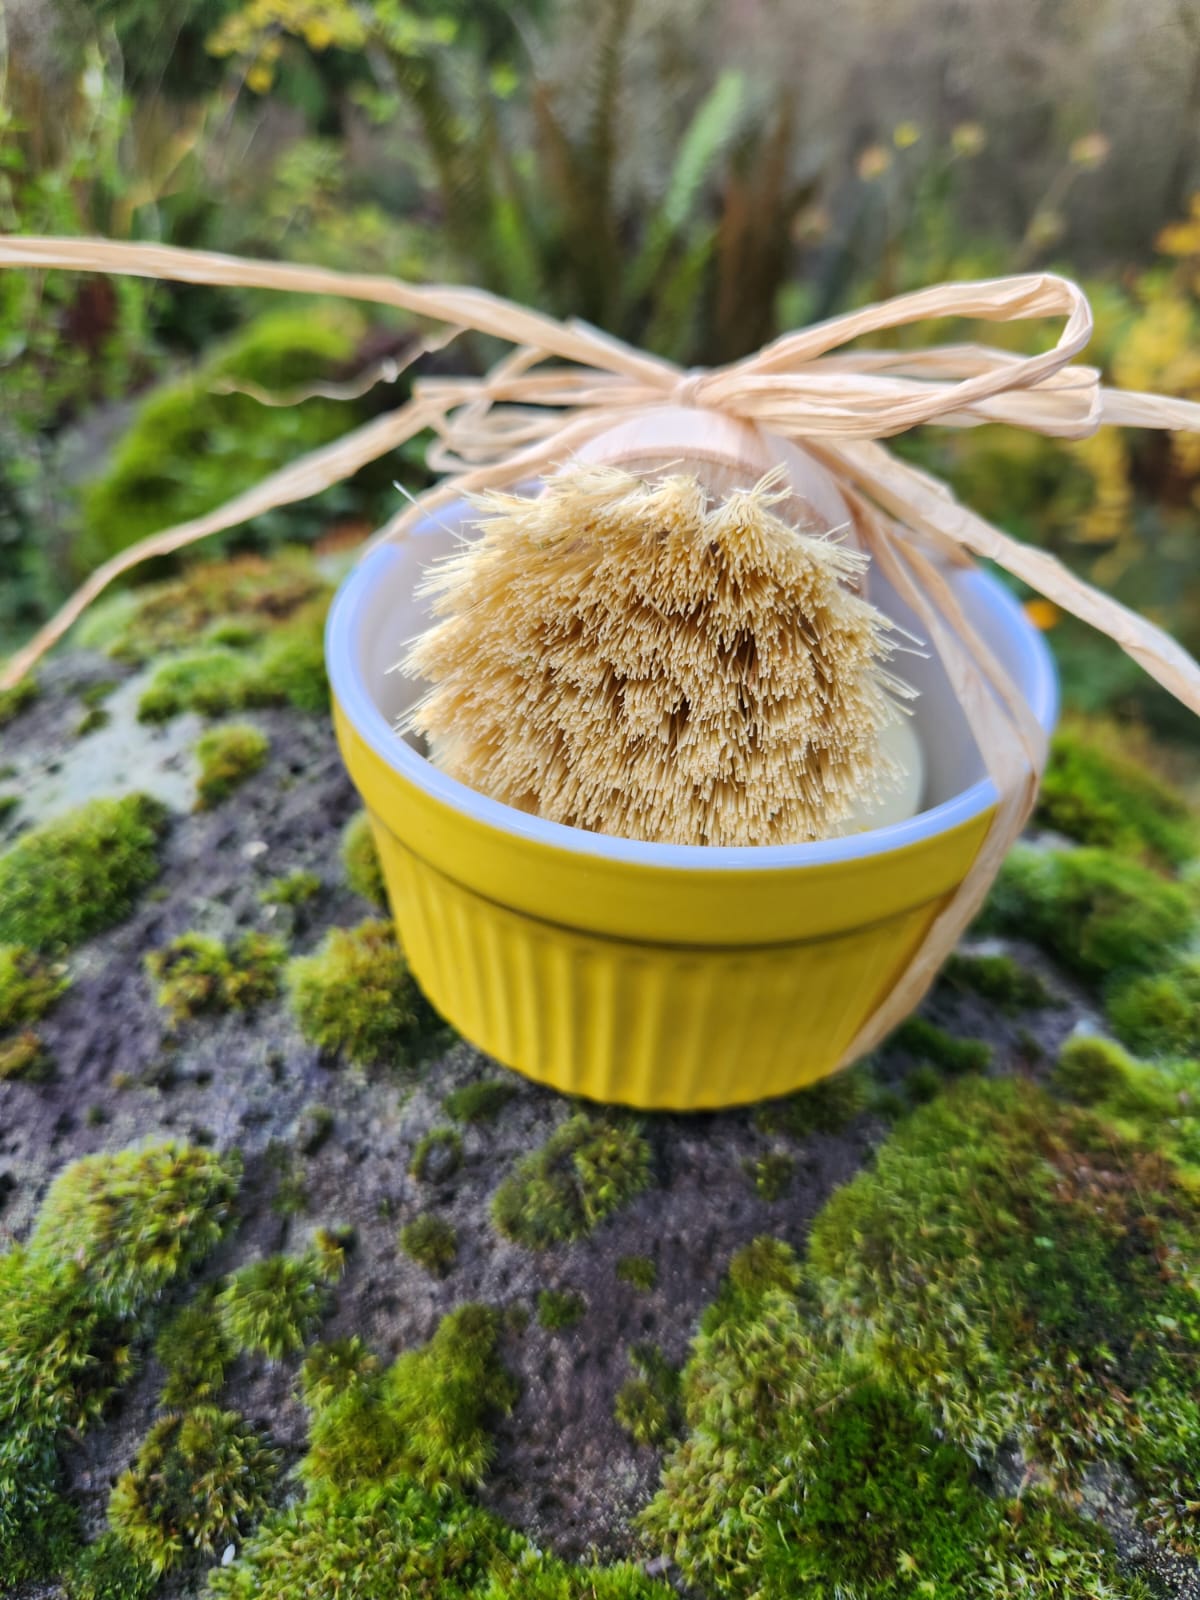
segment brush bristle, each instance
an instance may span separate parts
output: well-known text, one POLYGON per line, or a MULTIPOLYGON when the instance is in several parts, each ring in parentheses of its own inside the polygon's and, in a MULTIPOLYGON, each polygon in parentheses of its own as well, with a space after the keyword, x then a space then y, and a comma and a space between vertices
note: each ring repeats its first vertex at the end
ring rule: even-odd
POLYGON ((425 585, 439 620, 411 646, 402 668, 431 685, 403 725, 426 735, 436 765, 482 794, 562 824, 638 840, 705 845, 764 845, 827 838, 858 804, 895 788, 903 775, 880 748, 879 735, 912 692, 886 669, 897 640, 891 623, 849 588, 868 558, 830 538, 798 532, 771 511, 787 493, 774 475, 713 505, 695 478, 682 474, 649 483, 609 465, 564 469, 533 499, 495 493, 478 498, 480 536, 430 572, 425 585))

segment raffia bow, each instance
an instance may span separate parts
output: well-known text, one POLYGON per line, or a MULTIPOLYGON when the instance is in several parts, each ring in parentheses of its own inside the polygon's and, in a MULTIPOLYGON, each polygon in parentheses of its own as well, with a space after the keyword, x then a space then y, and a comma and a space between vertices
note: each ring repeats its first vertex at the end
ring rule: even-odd
POLYGON ((1105 424, 1200 431, 1200 403, 1104 388, 1096 368, 1071 364, 1092 336, 1091 308, 1077 285, 1050 273, 927 288, 787 334, 750 357, 719 369, 689 372, 575 321, 562 322, 474 288, 412 286, 398 280, 155 246, 88 240, 0 237, 0 266, 99 271, 193 283, 331 295, 393 306, 446 327, 494 336, 515 348, 484 377, 418 380, 408 403, 312 453, 205 516, 142 540, 100 567, 33 641, 10 660, 0 686, 14 684, 112 580, 151 556, 169 553, 277 507, 310 497, 429 428, 435 435, 428 462, 446 477, 396 516, 372 541, 401 538, 418 521, 465 494, 516 485, 564 463, 576 450, 630 415, 680 403, 696 409, 698 433, 706 412, 729 414, 801 446, 836 475, 863 544, 900 596, 911 605, 947 670, 1000 798, 989 833, 963 886, 940 913, 907 967, 847 1052, 847 1062, 870 1048, 915 1006, 971 918, 1033 806, 1045 756, 1044 737, 1019 692, 963 615, 944 569, 975 557, 990 559, 1059 606, 1108 635, 1178 699, 1200 714, 1200 667, 1166 632, 1075 577, 1052 556, 1009 537, 957 502, 944 484, 893 456, 879 441, 927 422, 959 427, 1002 422, 1053 437, 1083 439, 1105 424), (1004 322, 1063 318, 1065 323, 1053 349, 1031 357, 969 343, 914 350, 847 349, 853 341, 927 320, 952 317, 1004 322))

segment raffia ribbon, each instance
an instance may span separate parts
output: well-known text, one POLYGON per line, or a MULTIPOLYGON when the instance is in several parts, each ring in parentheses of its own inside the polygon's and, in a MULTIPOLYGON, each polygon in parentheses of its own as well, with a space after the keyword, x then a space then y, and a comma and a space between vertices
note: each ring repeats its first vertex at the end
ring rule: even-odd
POLYGON ((372 542, 402 538, 415 523, 465 494, 517 485, 566 462, 574 451, 632 414, 683 404, 696 409, 699 445, 706 413, 726 413, 804 448, 832 472, 854 515, 857 534, 879 568, 913 610, 944 664, 999 796, 986 839, 964 883, 938 914, 922 945, 846 1052, 846 1064, 870 1049, 917 1004, 976 911, 1033 806, 1045 757, 1045 738, 1015 686, 962 613, 942 564, 988 558, 1065 610, 1104 632, 1185 705, 1200 714, 1200 666, 1160 628, 1074 576, 1051 555, 1010 538, 957 502, 944 484, 892 455, 879 441, 927 422, 959 427, 1001 422, 1065 440, 1085 438, 1106 424, 1200 432, 1200 403, 1104 388, 1096 368, 1072 364, 1092 336, 1091 308, 1079 287, 1058 275, 1040 274, 930 287, 784 335, 749 358, 718 369, 689 372, 576 321, 559 321, 474 288, 412 286, 399 280, 156 246, 88 240, 0 237, 0 266, 95 271, 194 283, 324 294, 389 305, 450 328, 491 335, 515 348, 484 377, 417 380, 410 402, 298 461, 206 515, 143 540, 101 566, 0 675, 0 688, 15 684, 112 580, 151 556, 169 553, 273 508, 310 497, 427 429, 434 433, 429 465, 446 476, 389 522, 372 542), (947 316, 1005 323, 1061 317, 1065 322, 1055 347, 1032 357, 970 343, 911 350, 845 348, 863 337, 947 316))

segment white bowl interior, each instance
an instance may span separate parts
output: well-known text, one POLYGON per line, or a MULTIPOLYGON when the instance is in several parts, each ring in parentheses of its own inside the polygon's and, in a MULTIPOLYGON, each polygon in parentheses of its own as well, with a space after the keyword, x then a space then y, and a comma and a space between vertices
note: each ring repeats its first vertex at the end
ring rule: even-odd
MULTIPOLYGON (((478 794, 437 771, 421 752, 419 740, 400 740, 392 729, 422 691, 422 683, 395 670, 410 640, 429 626, 430 603, 414 594, 424 570, 471 533, 463 528, 465 509, 460 505, 416 526, 405 543, 380 547, 348 577, 331 612, 326 652, 335 695, 362 735, 394 766, 496 825, 575 849, 666 861, 679 857, 679 865, 746 865, 825 860, 897 846, 967 819, 995 802, 995 790, 940 659, 932 652, 897 657, 897 672, 921 692, 914 714, 925 761, 925 789, 922 811, 910 821, 819 844, 723 849, 694 846, 654 846, 592 834, 530 817, 478 794)), ((1058 708, 1054 666, 1044 642, 1004 586, 975 569, 948 575, 967 618, 1007 668, 1044 728, 1052 728, 1058 708)), ((872 575, 871 599, 900 625, 919 635, 916 617, 878 572, 872 575)))

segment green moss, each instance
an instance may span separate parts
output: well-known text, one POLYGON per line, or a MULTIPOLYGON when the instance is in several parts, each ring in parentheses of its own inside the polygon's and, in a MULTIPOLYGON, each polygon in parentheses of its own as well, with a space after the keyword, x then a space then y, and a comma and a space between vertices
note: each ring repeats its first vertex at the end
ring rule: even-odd
MULTIPOLYGON (((284 392, 326 376, 351 356, 362 331, 361 317, 353 309, 309 308, 276 310, 256 319, 210 356, 193 375, 161 385, 142 400, 129 427, 117 444, 106 472, 88 487, 82 500, 83 526, 73 552, 80 571, 89 570, 145 535, 203 514, 344 431, 349 424, 344 403, 316 397, 298 405, 264 406, 246 393, 221 391, 248 385, 284 392)), ((249 526, 251 535, 280 537, 296 529, 295 514, 285 510, 262 515, 249 526)))
POLYGON ((208 1583, 211 1600, 303 1600, 309 1596, 337 1596, 339 1600, 376 1600, 403 1596, 405 1600, 450 1600, 474 1594, 503 1550, 518 1551, 518 1540, 490 1516, 461 1498, 437 1494, 408 1479, 398 1478, 345 1491, 324 1491, 269 1519, 247 1543, 231 1567, 214 1571, 208 1583))
POLYGON ((0 1041, 0 1081, 19 1081, 31 1083, 43 1083, 51 1081, 55 1075, 54 1064, 39 1036, 32 1030, 26 1029, 0 1041))
POLYGON ((160 1405, 172 1409, 183 1409, 213 1400, 221 1390, 233 1353, 226 1338, 212 1291, 206 1291, 179 1310, 163 1327, 154 1345, 155 1356, 166 1371, 166 1380, 160 1395, 160 1405))
POLYGON ((626 1283, 642 1292, 650 1292, 657 1286, 658 1271, 654 1261, 647 1255, 627 1255, 619 1258, 616 1265, 616 1274, 619 1281, 626 1283))
POLYGON ((801 1272, 794 1251, 783 1241, 767 1236, 760 1236, 732 1256, 729 1271, 729 1283, 734 1292, 744 1297, 758 1298, 772 1289, 794 1294, 800 1286, 801 1272))
POLYGON ((657 1346, 642 1344, 633 1347, 629 1356, 636 1373, 623 1383, 617 1394, 614 1407, 615 1420, 638 1445, 655 1447, 663 1445, 678 1429, 680 1422, 680 1385, 678 1372, 665 1360, 657 1346))
POLYGON ((305 1038, 323 1050, 343 1053, 351 1061, 364 1064, 390 1059, 395 1065, 406 1065, 422 1047, 437 1041, 443 1029, 413 981, 390 924, 368 920, 354 929, 331 929, 315 955, 292 960, 286 973, 292 1006, 305 1038))
POLYGON ((164 807, 146 796, 135 795, 113 800, 96 800, 27 834, 0 857, 0 942, 20 944, 43 951, 68 948, 115 924, 130 913, 140 892, 159 875, 158 845, 167 819, 164 807))
POLYGON ((398 1238, 403 1252, 437 1278, 444 1276, 454 1265, 458 1247, 456 1230, 451 1223, 431 1213, 424 1213, 405 1225, 398 1238))
POLYGON ((1096 984, 1114 976, 1155 971, 1169 962, 1173 951, 1189 934, 1196 910, 1185 889, 1128 860, 1104 851, 1090 848, 1059 852, 1018 847, 1008 857, 981 921, 984 928, 1037 941, 1065 967, 1096 984))
POLYGON ((324 625, 329 603, 327 598, 304 608, 268 636, 257 658, 256 672, 261 694, 273 703, 285 703, 303 712, 320 713, 329 709, 330 697, 324 654, 324 625))
POLYGON ((243 1537, 267 1509, 267 1493, 279 1469, 276 1453, 237 1413, 204 1406, 162 1417, 153 1424, 132 1466, 118 1479, 109 1501, 108 1518, 111 1529, 153 1573, 166 1573, 193 1553, 213 1557, 234 1537, 243 1537))
POLYGON ((587 1310, 587 1302, 580 1293, 570 1290, 547 1289, 539 1291, 537 1299, 537 1319, 543 1329, 554 1332, 566 1330, 578 1324, 587 1310))
POLYGON ((452 1119, 469 1123, 480 1123, 494 1120, 517 1092, 515 1084, 505 1079, 490 1079, 467 1084, 449 1093, 443 1100, 444 1110, 452 1119))
POLYGON ((215 939, 193 933, 181 935, 168 945, 144 957, 146 970, 157 985, 156 1000, 177 1023, 208 1013, 249 1009, 275 998, 280 993, 286 949, 277 939, 251 931, 227 946, 215 939))
POLYGON ((782 1134, 802 1140, 814 1132, 831 1133, 842 1132, 866 1107, 869 1100, 870 1081, 865 1067, 858 1066, 822 1080, 785 1099, 763 1103, 755 1113, 755 1125, 761 1132, 782 1134))
POLYGON ((80 1552, 60 1576, 70 1600, 146 1600, 159 1586, 159 1575, 138 1559, 126 1544, 113 1533, 107 1532, 80 1552))
POLYGON ((1179 866, 1198 852, 1200 831, 1183 795, 1138 764, 1103 746, 1099 739, 1078 728, 1067 728, 1053 738, 1051 759, 1043 779, 1038 806, 1038 818, 1049 827, 1084 844, 1142 858, 1164 866, 1179 866))
POLYGON ((1016 1015, 1026 1010, 1043 1008, 1054 1002, 1039 976, 1007 955, 970 955, 955 953, 945 963, 939 980, 951 988, 976 994, 994 1004, 1008 1015, 1016 1015))
POLYGON ((27 676, 11 687, 0 690, 0 728, 7 726, 37 699, 39 691, 36 680, 27 676))
POLYGON ((922 1016, 908 1018, 891 1036, 887 1044, 913 1056, 917 1062, 930 1065, 945 1075, 958 1076, 966 1073, 987 1071, 992 1059, 992 1048, 981 1040, 956 1038, 922 1016))
POLYGON ((379 1362, 357 1335, 347 1338, 316 1345, 305 1358, 300 1369, 300 1389, 305 1404, 313 1413, 325 1407, 352 1387, 375 1376, 379 1369, 379 1362))
POLYGON ((233 1351, 261 1353, 276 1361, 306 1345, 329 1306, 327 1268, 314 1254, 298 1257, 279 1254, 249 1264, 232 1275, 217 1295, 215 1304, 225 1338, 233 1351))
POLYGON ((269 752, 270 742, 265 733, 247 724, 228 724, 208 731, 197 741, 196 752, 200 765, 200 773, 197 782, 197 810, 211 809, 262 768, 269 752))
POLYGON ((493 1196, 492 1217, 500 1232, 532 1249, 584 1236, 646 1188, 650 1181, 650 1150, 636 1125, 603 1120, 579 1113, 560 1126, 541 1148, 523 1157, 493 1196))
POLYGON ((671 1600, 676 1593, 670 1586, 647 1576, 643 1570, 631 1563, 625 1562, 606 1567, 590 1564, 570 1565, 528 1547, 516 1562, 501 1557, 495 1564, 489 1582, 479 1593, 479 1600, 671 1600))
POLYGON ((164 722, 185 711, 194 711, 213 718, 264 703, 267 697, 260 688, 254 664, 238 653, 227 649, 207 648, 168 658, 161 662, 139 700, 137 713, 139 720, 148 723, 164 722))
POLYGON ((303 1109, 298 1121, 296 1145, 302 1154, 312 1156, 322 1149, 332 1135, 335 1125, 334 1113, 327 1107, 320 1104, 311 1104, 303 1109))
POLYGON ((790 1187, 795 1171, 794 1159, 783 1152, 770 1152, 764 1156, 757 1158, 747 1158, 743 1163, 743 1169, 759 1197, 767 1203, 773 1203, 783 1198, 790 1187))
POLYGON ((0 824, 4 823, 15 811, 19 809, 22 803, 21 796, 14 794, 0 794, 0 824))
POLYGON ((368 815, 365 811, 359 811, 346 825, 341 838, 341 857, 346 880, 352 890, 382 909, 387 909, 388 904, 386 886, 368 815))
POLYGON ((46 1013, 68 986, 65 970, 61 965, 51 964, 28 948, 14 945, 0 945, 0 1032, 37 1021, 46 1013))
POLYGON ((1189 956, 1176 962, 1160 973, 1142 975, 1119 984, 1107 998, 1106 1012, 1112 1026, 1122 1040, 1131 1048, 1144 1055, 1200 1055, 1200 956, 1189 956))
POLYGON ((1132 1060, 1120 1046, 1097 1036, 1074 1036, 1063 1045, 1051 1078, 1056 1091, 1080 1105, 1088 1106, 1117 1124, 1128 1137, 1140 1138, 1182 1163, 1200 1169, 1200 1061, 1176 1061, 1152 1065, 1132 1060))
POLYGON ((110 713, 103 707, 98 706, 87 709, 74 728, 75 738, 82 738, 107 726, 111 720, 110 713))
POLYGON ((289 874, 273 879, 260 891, 259 900, 265 904, 278 904, 298 907, 306 905, 319 894, 322 888, 322 881, 316 873, 298 869, 289 874))
POLYGON ((462 1137, 452 1128, 444 1127, 431 1130, 419 1139, 409 1163, 408 1170, 410 1176, 421 1182, 442 1182, 453 1176, 462 1163, 462 1137))
POLYGON ((445 1317, 427 1345, 402 1355, 384 1372, 359 1378, 314 1413, 309 1452, 299 1471, 311 1488, 343 1490, 362 1487, 402 1473, 417 1478, 423 1485, 459 1487, 479 1482, 493 1453, 488 1419, 511 1408, 516 1392, 496 1353, 500 1321, 494 1312, 481 1305, 462 1305, 445 1317))
POLYGON ((168 1143, 88 1158, 70 1165, 51 1186, 27 1245, 0 1257, 0 1581, 22 1566, 61 1570, 66 1563, 60 1489, 59 1449, 99 1420, 112 1396, 134 1371, 137 1347, 161 1295, 199 1264, 227 1229, 238 1176, 235 1159, 168 1143))

